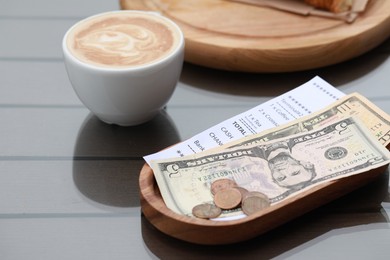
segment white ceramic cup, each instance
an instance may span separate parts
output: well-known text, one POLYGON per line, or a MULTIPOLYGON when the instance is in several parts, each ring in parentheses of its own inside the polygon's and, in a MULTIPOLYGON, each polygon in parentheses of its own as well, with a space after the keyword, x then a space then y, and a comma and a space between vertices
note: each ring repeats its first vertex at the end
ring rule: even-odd
POLYGON ((144 11, 113 11, 92 16, 77 23, 68 30, 63 39, 62 46, 65 64, 69 79, 76 93, 85 106, 100 119, 107 123, 125 126, 129 126, 141 124, 153 118, 164 107, 171 97, 174 91, 180 76, 184 57, 184 39, 182 31, 175 23, 168 19, 157 13, 144 11), (135 15, 148 16, 168 24, 170 28, 178 38, 178 42, 170 52, 161 58, 144 64, 118 67, 107 65, 102 66, 94 64, 88 61, 84 61, 74 55, 68 46, 67 42, 70 32, 86 21, 91 21, 105 15, 135 15))

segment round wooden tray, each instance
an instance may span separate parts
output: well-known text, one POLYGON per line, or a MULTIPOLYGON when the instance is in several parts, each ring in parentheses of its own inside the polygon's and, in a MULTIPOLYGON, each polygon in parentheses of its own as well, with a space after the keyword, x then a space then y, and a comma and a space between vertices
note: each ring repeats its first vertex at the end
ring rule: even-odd
POLYGON ((298 71, 316 68, 338 63, 353 58, 370 50, 384 41, 390 34, 390 0, 380 0, 370 1, 364 14, 360 15, 351 25, 343 21, 312 16, 306 17, 265 7, 261 7, 223 0, 182 0, 178 1, 166 0, 120 0, 121 8, 143 10, 157 11, 170 18, 180 26, 184 33, 186 40, 186 47, 185 60, 191 63, 219 69, 248 72, 285 72, 298 71))
POLYGON ((163 200, 151 169, 146 163, 141 170, 139 180, 140 189, 141 207, 142 212, 152 225, 167 235, 192 243, 208 245, 229 244, 244 241, 260 235, 301 215, 343 195, 373 180, 386 170, 387 165, 373 170, 337 180, 324 183, 313 188, 305 192, 289 198, 258 213, 241 219, 228 221, 218 221, 201 219, 184 216, 176 213, 167 208, 163 200))

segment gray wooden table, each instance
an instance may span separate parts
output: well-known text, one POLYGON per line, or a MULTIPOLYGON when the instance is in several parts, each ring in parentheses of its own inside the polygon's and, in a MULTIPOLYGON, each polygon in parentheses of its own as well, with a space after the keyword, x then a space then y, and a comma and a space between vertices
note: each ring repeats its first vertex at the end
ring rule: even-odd
POLYGON ((141 126, 128 128, 106 125, 93 116, 79 101, 70 84, 62 61, 61 40, 66 30, 79 19, 100 12, 119 9, 118 1, 98 0, 48 0, 22 1, 0 0, 0 259, 179 259, 194 259, 210 257, 214 259, 270 259, 390 259, 390 200, 388 171, 372 183, 255 239, 229 246, 199 246, 176 240, 157 231, 142 215, 140 209, 138 179, 140 169, 144 163, 143 156, 190 137, 216 124, 300 85, 318 75, 347 94, 356 91, 364 95, 385 111, 390 113, 390 40, 365 55, 344 63, 310 71, 280 74, 250 74, 218 71, 189 64, 185 64, 179 85, 165 111, 152 121, 141 126))

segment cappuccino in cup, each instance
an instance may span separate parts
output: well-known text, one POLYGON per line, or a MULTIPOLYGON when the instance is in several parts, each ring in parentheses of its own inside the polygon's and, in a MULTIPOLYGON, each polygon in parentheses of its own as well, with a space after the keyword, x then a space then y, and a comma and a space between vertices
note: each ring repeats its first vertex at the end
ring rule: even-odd
POLYGON ((173 93, 180 76, 184 58, 184 36, 179 27, 169 19, 157 13, 145 11, 114 11, 96 15, 85 19, 77 23, 66 32, 62 44, 65 64, 70 81, 77 95, 85 106, 104 122, 126 126, 138 125, 152 119, 166 105, 173 93))
POLYGON ((70 31, 67 37, 66 43, 69 50, 76 58, 83 62, 97 66, 115 68, 123 68, 144 65, 161 59, 168 55, 177 48, 180 40, 180 36, 175 27, 169 22, 156 15, 141 12, 137 13, 120 12, 118 13, 109 13, 86 20, 80 23, 70 31))

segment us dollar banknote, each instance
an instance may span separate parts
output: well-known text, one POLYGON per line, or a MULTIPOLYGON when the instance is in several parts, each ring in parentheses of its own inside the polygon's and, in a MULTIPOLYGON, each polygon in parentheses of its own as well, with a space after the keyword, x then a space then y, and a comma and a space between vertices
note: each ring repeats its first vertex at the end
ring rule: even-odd
MULTIPOLYGON (((212 203, 213 197, 210 191, 210 186, 213 181, 222 178, 229 178, 233 180, 240 186, 252 191, 259 191, 265 194, 270 198, 271 204, 277 203, 317 185, 329 181, 368 171, 372 169, 386 165, 390 162, 390 152, 377 141, 361 121, 355 117, 347 117, 330 123, 319 128, 271 141, 225 149, 211 152, 207 151, 185 157, 152 161, 152 166, 156 180, 164 201, 168 208, 180 214, 191 216, 193 207, 201 203, 212 203)), ((227 217, 236 214, 242 214, 238 211, 234 212, 224 212, 220 218, 227 217)))
POLYGON ((215 150, 222 149, 229 147, 235 147, 243 145, 249 145, 269 141, 299 133, 313 130, 338 119, 351 116, 357 116, 370 131, 375 138, 383 145, 389 148, 390 140, 390 116, 375 105, 363 96, 357 93, 353 93, 342 97, 342 98, 321 110, 286 124, 252 135, 240 139, 226 144, 222 146, 215 148, 215 150))

